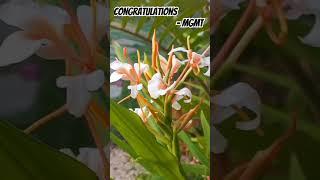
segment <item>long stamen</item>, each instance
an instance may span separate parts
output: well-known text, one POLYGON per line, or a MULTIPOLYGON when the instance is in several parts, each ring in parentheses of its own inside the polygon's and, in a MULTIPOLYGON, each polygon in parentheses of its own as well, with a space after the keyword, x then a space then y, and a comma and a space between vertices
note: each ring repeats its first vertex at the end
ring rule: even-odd
POLYGON ((79 23, 77 15, 74 12, 71 5, 69 4, 68 0, 62 0, 64 8, 69 15, 71 20, 71 24, 73 28, 74 32, 77 36, 78 37, 79 45, 86 58, 89 60, 87 61, 93 61, 93 59, 91 55, 91 49, 89 45, 88 41, 83 33, 81 29, 81 27, 79 23))
POLYGON ((118 102, 118 104, 120 104, 127 100, 128 100, 132 97, 129 95, 127 96, 118 102))
POLYGON ((38 120, 30 126, 23 131, 27 134, 30 134, 41 127, 58 117, 62 115, 67 112, 67 108, 66 105, 63 105, 63 106, 59 108, 53 112, 49 114, 38 120))

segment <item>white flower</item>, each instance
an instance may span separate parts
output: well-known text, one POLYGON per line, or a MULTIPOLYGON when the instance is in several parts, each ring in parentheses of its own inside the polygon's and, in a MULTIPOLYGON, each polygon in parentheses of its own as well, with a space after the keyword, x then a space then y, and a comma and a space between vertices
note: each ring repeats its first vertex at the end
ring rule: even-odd
MULTIPOLYGON (((259 96, 256 90, 255 90, 249 85, 245 83, 238 83, 221 92, 222 93, 213 97, 214 106, 213 104, 214 111, 213 109, 212 124, 214 125, 219 124, 236 113, 236 111, 230 106, 234 105, 240 108, 244 107, 255 113, 256 117, 252 120, 246 121, 236 122, 236 128, 243 130, 253 130, 257 128, 260 124, 261 116, 260 111, 261 113, 261 101, 259 96)), ((223 136, 218 134, 217 130, 215 129, 216 132, 211 132, 217 134, 216 138, 212 138, 212 143, 214 147, 213 150, 217 150, 217 152, 213 151, 215 153, 219 153, 224 147, 218 147, 219 144, 225 146, 226 146, 226 141, 223 136)))
MULTIPOLYGON (((30 3, 16 3, 10 2, 0 6, 0 19, 7 24, 21 29, 8 36, 3 42, 0 48, 0 58, 1 56, 0 66, 4 66, 20 62, 29 57, 35 53, 39 56, 46 59, 64 59, 66 56, 60 48, 56 40, 58 39, 52 37, 58 36, 61 39, 65 39, 64 34, 64 28, 65 24, 70 24, 70 18, 66 11, 56 6, 46 5, 40 5, 30 1, 30 3), (35 32, 36 27, 41 30, 43 27, 38 27, 40 22, 44 22, 53 28, 53 32, 46 31, 46 30, 35 32)), ((89 42, 93 42, 92 21, 92 15, 91 8, 87 6, 80 6, 77 11, 78 19, 83 32, 89 42)), ((105 7, 98 3, 97 10, 97 37, 101 39, 103 34, 106 32, 106 24, 107 12, 105 7)))
POLYGON ((203 59, 199 66, 200 68, 207 67, 208 67, 207 73, 206 71, 204 74, 204 75, 210 77, 210 57, 207 57, 203 58, 203 59))
POLYGON ((125 63, 123 63, 117 59, 110 64, 110 68, 113 70, 115 70, 110 76, 110 83, 115 82, 121 79, 124 80, 134 80, 130 77, 132 77, 131 71, 132 69, 132 65, 125 63))
POLYGON ((110 79, 110 81, 111 83, 117 81, 121 79, 124 80, 130 80, 130 84, 127 88, 131 90, 131 96, 132 98, 136 98, 138 94, 138 91, 142 90, 143 87, 141 83, 140 84, 141 76, 142 74, 147 72, 149 70, 149 66, 147 64, 141 63, 135 63, 133 68, 131 64, 125 63, 120 62, 117 58, 115 61, 111 63, 110 68, 114 70, 116 70, 111 74, 110 79))
POLYGON ((320 1, 318 0, 285 0, 284 4, 288 9, 287 13, 287 17, 290 19, 298 19, 300 16, 305 15, 314 15, 315 17, 315 23, 312 28, 310 32, 304 37, 300 37, 300 40, 304 43, 311 46, 316 47, 320 47, 320 1))
POLYGON ((170 51, 169 54, 177 52, 183 52, 187 53, 188 57, 188 60, 181 61, 183 62, 181 63, 190 62, 191 66, 197 71, 200 69, 198 68, 208 67, 208 69, 206 73, 203 74, 210 77, 210 56, 205 57, 205 55, 203 54, 199 54, 190 50, 186 50, 186 49, 182 47, 177 47, 179 48, 175 48, 170 51))
POLYGON ((104 73, 102 70, 97 70, 93 72, 88 74, 82 74, 74 76, 62 76, 57 79, 57 86, 61 88, 66 88, 67 90, 67 108, 70 114, 72 114, 77 117, 81 116, 86 112, 87 108, 88 105, 91 98, 91 92, 97 90, 103 85, 105 80, 104 73))
POLYGON ((162 69, 164 73, 169 73, 170 71, 170 77, 174 75, 176 73, 177 73, 182 64, 182 62, 175 57, 175 55, 172 56, 172 65, 171 69, 168 69, 168 62, 163 56, 159 55, 160 59, 160 63, 161 69, 162 69))
POLYGON ((121 86, 117 85, 110 85, 110 98, 114 99, 115 98, 119 97, 121 95, 122 91, 123 88, 121 86))
MULTIPOLYGON (((94 148, 90 148, 84 147, 86 148, 79 148, 79 153, 77 156, 69 149, 68 148, 60 149, 60 151, 64 153, 77 160, 85 165, 93 171, 94 171, 99 178, 101 180, 105 180, 104 168, 102 160, 98 149, 94 148)), ((107 156, 108 155, 109 155, 108 151, 108 147, 105 147, 104 150, 107 156)))
POLYGON ((172 107, 176 110, 180 110, 181 109, 181 105, 177 102, 180 100, 184 98, 185 97, 189 98, 187 99, 185 99, 184 102, 186 103, 190 103, 191 101, 192 95, 191 91, 187 88, 182 88, 182 89, 178 91, 175 93, 176 95, 173 99, 172 107))
POLYGON ((143 85, 142 84, 139 84, 135 85, 129 85, 128 88, 129 89, 131 90, 131 94, 130 94, 132 98, 136 98, 138 94, 139 91, 143 89, 143 85))
POLYGON ((162 96, 164 95, 175 86, 175 82, 171 85, 169 86, 165 84, 163 79, 162 78, 160 73, 157 73, 153 75, 151 79, 148 83, 148 91, 150 95, 152 98, 156 99, 160 96, 162 96))
POLYGON ((147 122, 148 118, 151 116, 151 112, 148 110, 146 106, 142 107, 144 108, 136 108, 133 110, 134 109, 129 109, 134 112, 141 118, 143 122, 147 122))

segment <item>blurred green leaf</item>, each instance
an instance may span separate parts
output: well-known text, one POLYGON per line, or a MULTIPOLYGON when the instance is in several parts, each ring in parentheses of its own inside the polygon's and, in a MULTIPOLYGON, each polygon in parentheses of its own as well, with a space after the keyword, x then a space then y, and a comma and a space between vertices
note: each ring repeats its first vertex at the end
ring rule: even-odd
POLYGON ((93 180, 97 179, 95 173, 93 172, 84 165, 62 153, 55 150, 46 145, 34 140, 17 129, 3 122, 0 122, 0 159, 1 179, 44 179, 53 180, 62 179, 93 180))
POLYGON ((125 108, 111 101, 110 114, 111 123, 120 133, 123 137, 128 143, 135 151, 137 155, 136 161, 145 167, 150 172, 155 175, 161 176, 167 179, 171 180, 175 180, 184 179, 180 171, 178 159, 171 154, 165 147, 159 144, 151 133, 147 130, 145 126, 137 115, 125 108))
POLYGON ((202 110, 201 112, 201 116, 200 114, 201 119, 201 123, 204 134, 205 141, 206 145, 205 143, 206 154, 208 154, 209 156, 210 152, 210 127, 209 123, 204 114, 202 110))
POLYGON ((291 155, 290 170, 290 180, 306 180, 306 176, 305 178, 302 168, 301 170, 301 166, 298 160, 296 155, 294 154, 291 155))

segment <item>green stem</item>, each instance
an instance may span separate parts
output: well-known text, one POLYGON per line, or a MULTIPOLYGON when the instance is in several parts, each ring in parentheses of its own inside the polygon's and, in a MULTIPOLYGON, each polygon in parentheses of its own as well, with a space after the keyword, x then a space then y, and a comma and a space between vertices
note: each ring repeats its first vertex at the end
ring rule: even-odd
POLYGON ((229 69, 230 69, 231 65, 235 63, 239 58, 243 51, 244 51, 251 41, 259 31, 263 25, 263 18, 259 16, 256 19, 249 28, 243 36, 239 42, 235 47, 229 56, 226 60, 223 66, 221 66, 216 73, 213 78, 213 82, 215 82, 223 73, 229 69))

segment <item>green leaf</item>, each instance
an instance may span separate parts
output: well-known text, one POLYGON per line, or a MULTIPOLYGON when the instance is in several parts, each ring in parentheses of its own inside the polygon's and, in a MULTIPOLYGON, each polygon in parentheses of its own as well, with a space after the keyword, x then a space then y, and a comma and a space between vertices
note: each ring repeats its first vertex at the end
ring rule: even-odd
POLYGON ((209 171, 207 167, 203 165, 195 164, 183 164, 182 166, 184 170, 187 174, 194 175, 209 175, 209 171))
POLYGON ((96 174, 76 160, 58 151, 53 149, 46 145, 36 141, 5 122, 0 122, 0 156, 1 162, 0 166, 1 172, 1 179, 44 179, 53 180, 62 179, 93 180, 97 180, 96 174))
POLYGON ((206 148, 206 154, 208 154, 209 156, 210 150, 210 127, 209 123, 204 114, 202 110, 201 113, 201 115, 200 116, 202 128, 204 133, 204 136, 206 144, 205 150, 206 148))
POLYGON ((150 133, 137 115, 125 108, 111 101, 110 111, 111 119, 111 123, 120 133, 123 137, 128 143, 135 151, 138 157, 136 160, 149 171, 153 174, 164 177, 170 180, 177 180, 184 179, 180 171, 178 159, 171 154, 166 148, 158 143, 153 135, 150 133))
POLYGON ((133 148, 125 142, 118 137, 113 133, 111 131, 110 136, 111 140, 117 145, 124 151, 128 153, 132 158, 137 158, 137 155, 133 148))
POLYGON ((299 162, 296 155, 294 154, 291 155, 290 170, 290 180, 306 180, 306 176, 305 178, 303 171, 299 162))
POLYGON ((183 131, 181 131, 178 135, 181 140, 187 144, 188 148, 189 148, 191 153, 203 164, 207 167, 209 168, 209 159, 206 155, 203 150, 200 149, 199 145, 193 142, 192 141, 189 135, 187 134, 183 131))

